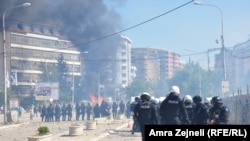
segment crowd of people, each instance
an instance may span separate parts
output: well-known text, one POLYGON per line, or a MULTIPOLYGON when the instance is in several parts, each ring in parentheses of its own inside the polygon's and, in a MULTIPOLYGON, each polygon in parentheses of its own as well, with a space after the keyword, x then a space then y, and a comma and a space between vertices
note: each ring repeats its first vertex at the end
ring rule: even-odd
POLYGON ((215 96, 210 99, 208 98, 204 99, 204 102, 200 95, 190 96, 192 95, 185 95, 182 99, 180 96, 180 90, 178 86, 173 86, 169 89, 169 93, 163 101, 158 102, 153 99, 152 98, 149 93, 145 92, 140 95, 140 97, 135 97, 135 102, 131 104, 131 111, 133 111, 133 115, 134 123, 132 130, 132 134, 137 130, 138 132, 138 126, 142 136, 142 141, 144 141, 145 125, 204 125, 211 125, 228 124, 229 116, 229 110, 227 106, 223 104, 222 100, 219 96, 215 96))
POLYGON ((142 140, 144 140, 145 125, 149 124, 158 125, 209 125, 228 124, 229 116, 229 111, 228 107, 224 104, 222 100, 219 96, 215 96, 211 98, 203 98, 199 95, 192 96, 190 95, 185 95, 182 99, 180 95, 180 90, 178 86, 173 86, 169 88, 169 92, 166 97, 162 100, 157 99, 152 96, 148 93, 144 92, 139 96, 135 97, 133 101, 128 100, 127 102, 123 101, 115 101, 110 103, 103 101, 99 104, 97 103, 92 105, 90 102, 85 105, 84 103, 76 103, 74 108, 72 104, 61 104, 63 105, 55 104, 51 104, 47 106, 44 105, 39 108, 40 115, 43 122, 62 121, 69 121, 73 120, 72 118, 73 110, 75 110, 75 120, 90 120, 95 118, 104 117, 112 117, 113 119, 117 119, 119 115, 124 115, 128 118, 132 117, 134 121, 132 128, 132 135, 136 132, 141 132, 142 136, 142 140))
POLYGON ((119 103, 117 102, 109 103, 105 101, 102 101, 99 105, 99 103, 94 104, 89 102, 87 103, 83 103, 83 102, 72 105, 71 103, 65 104, 60 104, 58 103, 54 104, 50 103, 50 104, 46 106, 45 104, 40 106, 34 106, 31 110, 30 112, 32 116, 36 116, 40 115, 42 123, 43 122, 52 122, 69 121, 76 120, 74 121, 85 120, 90 120, 95 118, 104 117, 111 117, 111 115, 114 119, 118 119, 118 115, 125 115, 128 119, 130 116, 131 111, 129 110, 130 104, 129 100, 126 104, 122 99, 119 103), (74 119, 72 119, 74 112, 75 114, 74 119))

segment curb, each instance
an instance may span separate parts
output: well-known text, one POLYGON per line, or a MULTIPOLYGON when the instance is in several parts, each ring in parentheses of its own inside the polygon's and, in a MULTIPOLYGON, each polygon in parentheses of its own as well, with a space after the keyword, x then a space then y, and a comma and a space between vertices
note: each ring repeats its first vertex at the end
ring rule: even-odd
POLYGON ((22 125, 29 124, 29 122, 25 122, 23 123, 19 123, 8 125, 6 125, 0 126, 0 130, 9 128, 18 127, 22 125))

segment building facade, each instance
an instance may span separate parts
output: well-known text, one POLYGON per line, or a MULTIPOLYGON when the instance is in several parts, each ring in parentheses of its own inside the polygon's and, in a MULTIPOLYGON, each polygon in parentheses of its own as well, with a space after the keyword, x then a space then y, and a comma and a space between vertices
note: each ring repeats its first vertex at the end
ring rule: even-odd
POLYGON ((131 45, 132 41, 127 37, 123 35, 121 35, 120 45, 118 46, 117 51, 117 71, 116 75, 117 81, 116 80, 117 85, 123 88, 127 87, 132 81, 132 77, 131 70, 132 69, 131 64, 131 45))
POLYGON ((178 70, 182 69, 184 65, 184 62, 180 60, 180 55, 176 53, 170 52, 162 49, 150 48, 144 47, 146 48, 132 48, 132 64, 134 64, 137 70, 136 75, 136 79, 138 79, 142 81, 156 82, 160 80, 160 79, 164 79, 166 80, 172 77, 173 76, 175 71, 178 70))
MULTIPOLYGON (((35 24, 32 24, 14 21, 7 21, 5 31, 6 41, 6 60, 7 64, 6 69, 9 79, 13 73, 17 75, 16 82, 11 83, 9 89, 15 92, 15 94, 19 96, 24 97, 30 96, 31 92, 35 89, 36 84, 44 81, 49 82, 55 81, 54 77, 56 72, 55 69, 57 65, 58 61, 57 60, 60 54, 64 56, 64 61, 66 62, 69 74, 69 81, 73 82, 72 76, 81 76, 81 64, 80 53, 74 46, 70 41, 60 34, 60 29, 55 27, 48 26, 35 24), (44 75, 48 75, 46 80, 44 79, 44 75)), ((2 92, 4 88, 4 73, 3 61, 1 61, 0 65, 1 72, 0 77, 0 88, 2 92)), ((1 55, 1 60, 3 59, 3 48, 0 49, 1 55)), ((3 38, 3 32, 1 32, 1 38, 3 38)), ((3 45, 3 41, 1 40, 0 44, 3 45)))

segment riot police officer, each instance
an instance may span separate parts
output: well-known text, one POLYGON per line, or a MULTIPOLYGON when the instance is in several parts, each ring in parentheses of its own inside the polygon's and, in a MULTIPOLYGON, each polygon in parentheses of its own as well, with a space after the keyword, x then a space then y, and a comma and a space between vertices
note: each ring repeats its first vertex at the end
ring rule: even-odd
POLYGON ((132 113, 133 119, 132 132, 130 133, 134 134, 134 132, 139 132, 140 130, 139 126, 139 122, 138 122, 136 117, 134 113, 134 108, 135 110, 136 105, 140 103, 140 98, 138 95, 136 98, 135 96, 134 103, 133 101, 130 105, 130 110, 132 113))
POLYGON ((163 101, 160 106, 159 113, 161 117, 162 122, 163 124, 167 124, 180 125, 184 123, 181 120, 181 118, 185 120, 183 121, 188 124, 190 124, 190 121, 188 116, 187 111, 181 98, 179 97, 180 93, 179 87, 174 85, 175 86, 170 87, 169 92, 169 93, 165 99, 163 101))
POLYGON ((66 109, 67 109, 68 122, 69 121, 71 121, 72 117, 72 105, 69 103, 66 109))
POLYGON ((209 117, 208 124, 212 125, 219 124, 228 124, 229 116, 229 108, 223 104, 222 99, 218 96, 216 96, 212 98, 211 102, 212 106, 209 110, 209 117))
POLYGON ((151 98, 149 94, 150 93, 145 92, 143 93, 142 93, 140 97, 141 101, 140 103, 135 106, 134 113, 135 118, 139 121, 140 129, 142 137, 142 141, 146 140, 145 139, 145 125, 152 124, 158 124, 157 121, 157 117, 155 108, 153 104, 151 103, 150 98, 151 98))
POLYGON ((206 97, 204 100, 204 104, 209 108, 207 109, 211 108, 212 105, 211 104, 212 97, 206 97))
POLYGON ((76 103, 75 109, 76 113, 76 121, 78 121, 80 117, 81 113, 81 108, 79 104, 80 103, 76 103))
POLYGON ((64 103, 61 109, 62 119, 62 121, 66 121, 67 112, 67 108, 65 104, 64 103))
POLYGON ((190 124, 192 122, 194 114, 194 110, 195 106, 193 102, 192 96, 190 95, 185 95, 183 99, 184 106, 187 112, 190 123, 186 123, 185 116, 180 115, 182 116, 181 117, 182 123, 186 124, 190 124))
POLYGON ((59 122, 60 120, 61 112, 61 108, 58 103, 57 105, 56 103, 55 110, 55 121, 59 122))
POLYGON ((193 98, 193 102, 195 103, 195 109, 194 107, 193 117, 192 124, 201 125, 207 125, 207 121, 209 116, 208 117, 208 112, 209 108, 206 104, 202 103, 202 99, 201 96, 197 95, 196 94, 193 98))

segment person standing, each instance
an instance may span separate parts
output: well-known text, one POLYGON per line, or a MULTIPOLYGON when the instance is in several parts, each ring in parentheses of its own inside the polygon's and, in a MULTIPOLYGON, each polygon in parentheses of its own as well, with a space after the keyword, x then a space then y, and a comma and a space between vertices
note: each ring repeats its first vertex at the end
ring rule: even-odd
POLYGON ((86 107, 84 103, 81 103, 80 109, 82 118, 82 122, 84 120, 86 109, 86 107))
POLYGON ((99 104, 97 103, 96 103, 93 109, 94 114, 94 118, 100 118, 101 113, 99 104))
POLYGON ((43 105, 41 111, 41 116, 42 120, 41 118, 42 122, 44 121, 45 122, 46 121, 47 109, 45 105, 43 105))
POLYGON ((67 107, 67 111, 68 121, 71 121, 72 117, 72 105, 69 103, 67 107))
POLYGON ((67 112, 67 108, 65 104, 64 103, 61 109, 62 115, 62 121, 66 121, 67 112))
POLYGON ((142 141, 145 141, 145 125, 155 124, 159 124, 157 122, 157 117, 156 110, 153 104, 151 103, 150 98, 151 98, 149 93, 145 92, 143 93, 142 93, 140 97, 141 101, 140 103, 135 106, 134 113, 135 117, 139 122, 140 128, 142 139, 142 141))
POLYGON ((205 104, 209 110, 212 106, 211 102, 212 98, 213 97, 206 97, 204 100, 204 102, 203 104, 205 104))
POLYGON ((118 108, 118 104, 114 101, 112 105, 112 111, 113 119, 116 119, 117 117, 118 108))
POLYGON ((132 134, 136 133, 134 132, 139 132, 140 131, 139 122, 138 122, 136 117, 134 113, 134 112, 136 105, 140 103, 140 99, 138 95, 136 98, 135 96, 134 103, 133 101, 130 105, 130 111, 132 112, 133 122, 131 135, 132 134))
POLYGON ((202 98, 198 95, 197 95, 193 97, 193 101, 195 105, 194 111, 193 113, 193 117, 192 124, 199 125, 207 125, 207 121, 209 116, 208 113, 209 108, 206 104, 202 103, 202 98))
POLYGON ((126 105, 125 112, 126 110, 125 114, 128 119, 129 119, 131 115, 130 106, 131 104, 129 99, 126 103, 126 105))
POLYGON ((75 109, 76 111, 76 121, 78 121, 80 117, 81 113, 81 109, 79 103, 76 103, 75 109))
POLYGON ((56 104, 55 109, 55 120, 56 122, 60 122, 61 110, 61 109, 59 105, 60 104, 56 104))
POLYGON ((219 96, 215 96, 214 98, 213 96, 211 103, 212 103, 212 107, 209 110, 209 117, 208 124, 210 125, 227 124, 228 124, 229 118, 229 108, 223 104, 222 100, 219 96))
POLYGON ((88 103, 86 108, 87 120, 90 120, 90 118, 92 111, 92 107, 90 103, 88 103))
POLYGON ((47 108, 48 122, 53 122, 54 121, 54 117, 53 119, 54 115, 54 107, 51 102, 50 104, 47 108))
MULTIPOLYGON (((195 104, 193 102, 192 96, 190 95, 185 95, 183 99, 184 106, 187 112, 190 123, 189 124, 192 124, 193 116, 194 116, 194 112, 195 104)), ((182 123, 187 124, 189 123, 184 123, 186 122, 185 120, 185 116, 182 116, 181 114, 182 119, 181 117, 182 123)))
POLYGON ((185 123, 188 124, 190 124, 190 121, 188 116, 187 111, 183 102, 180 97, 179 98, 180 92, 179 87, 174 85, 175 86, 171 86, 169 90, 169 94, 167 96, 163 101, 160 106, 159 113, 161 117, 162 123, 164 124, 181 125, 184 123, 181 121, 181 117, 183 118, 185 123))
POLYGON ((123 100, 121 100, 119 104, 119 110, 120 114, 124 114, 125 110, 125 104, 123 100))

